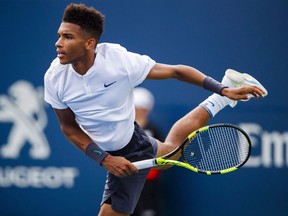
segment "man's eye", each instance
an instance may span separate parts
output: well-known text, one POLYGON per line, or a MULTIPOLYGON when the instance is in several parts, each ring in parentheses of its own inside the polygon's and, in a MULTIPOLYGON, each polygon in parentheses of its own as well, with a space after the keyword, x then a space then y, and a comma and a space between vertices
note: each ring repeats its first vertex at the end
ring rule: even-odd
POLYGON ((64 36, 65 39, 71 39, 71 36, 64 36))

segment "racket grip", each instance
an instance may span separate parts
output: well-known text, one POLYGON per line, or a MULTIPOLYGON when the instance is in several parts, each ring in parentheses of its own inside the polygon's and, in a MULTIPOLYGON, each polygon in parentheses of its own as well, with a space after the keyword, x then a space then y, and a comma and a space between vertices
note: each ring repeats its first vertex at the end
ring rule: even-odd
POLYGON ((131 164, 135 165, 138 170, 140 170, 150 168, 157 166, 156 161, 155 159, 147 159, 145 160, 134 162, 131 164))

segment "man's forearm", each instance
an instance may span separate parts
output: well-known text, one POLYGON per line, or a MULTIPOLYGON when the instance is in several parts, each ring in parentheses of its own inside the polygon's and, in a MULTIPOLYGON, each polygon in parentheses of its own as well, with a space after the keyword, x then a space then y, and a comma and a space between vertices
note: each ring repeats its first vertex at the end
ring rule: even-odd
POLYGON ((66 138, 77 147, 82 151, 85 152, 86 149, 88 145, 92 142, 93 142, 91 138, 77 125, 77 126, 72 127, 62 126, 61 129, 66 138))

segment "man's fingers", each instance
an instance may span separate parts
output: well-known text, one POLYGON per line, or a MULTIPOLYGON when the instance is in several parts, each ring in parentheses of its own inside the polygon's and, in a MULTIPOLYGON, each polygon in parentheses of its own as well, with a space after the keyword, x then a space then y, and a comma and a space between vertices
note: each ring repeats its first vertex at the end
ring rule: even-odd
POLYGON ((138 170, 133 164, 128 161, 127 162, 129 163, 125 164, 119 165, 116 166, 113 174, 116 176, 120 177, 129 176, 133 174, 138 172, 138 170))
POLYGON ((138 169, 131 163, 129 163, 128 166, 127 165, 125 172, 126 170, 126 173, 128 176, 138 172, 138 169))
POLYGON ((250 94, 254 96, 255 98, 264 97, 265 93, 266 92, 262 89, 256 86, 248 86, 250 87, 245 87, 247 88, 245 92, 247 93, 245 94, 250 94))
POLYGON ((138 172, 138 170, 136 166, 131 163, 130 164, 130 168, 131 172, 136 173, 138 172))

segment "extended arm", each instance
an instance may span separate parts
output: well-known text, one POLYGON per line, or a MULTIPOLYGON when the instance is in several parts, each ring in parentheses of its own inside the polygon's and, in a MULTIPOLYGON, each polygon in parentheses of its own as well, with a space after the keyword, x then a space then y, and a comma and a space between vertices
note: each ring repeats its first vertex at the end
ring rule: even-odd
POLYGON ((203 81, 206 77, 206 75, 202 73, 198 70, 192 67, 183 65, 173 65, 161 64, 157 63, 150 71, 147 77, 147 79, 167 79, 174 78, 197 86, 202 87, 203 81))
MULTIPOLYGON (((161 64, 157 63, 150 71, 146 79, 168 79, 173 78, 195 85, 201 87, 206 87, 203 86, 204 80, 208 77, 198 70, 192 67, 183 65, 173 65, 161 64)), ((220 92, 216 92, 212 90, 213 92, 218 93, 231 99, 236 100, 243 100, 248 99, 248 94, 252 94, 255 98, 262 97, 264 91, 256 86, 247 86, 239 88, 222 88, 220 92)), ((210 90, 212 89, 207 89, 210 90)))

